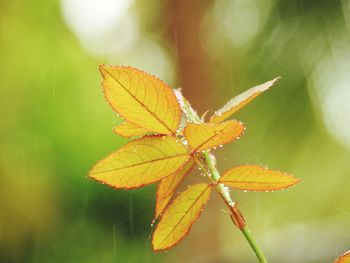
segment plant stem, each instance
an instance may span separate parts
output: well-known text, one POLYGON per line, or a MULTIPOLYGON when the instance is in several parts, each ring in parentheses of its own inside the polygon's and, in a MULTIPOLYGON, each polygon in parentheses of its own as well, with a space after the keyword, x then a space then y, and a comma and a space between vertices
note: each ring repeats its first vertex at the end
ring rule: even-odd
MULTIPOLYGON (((262 251, 255 240, 250 229, 247 226, 243 216, 237 207, 237 203, 233 201, 230 195, 229 189, 222 184, 218 183, 216 189, 219 194, 223 199, 225 203, 231 211, 231 218, 233 222, 241 231, 247 240, 257 257, 260 263, 268 263, 262 251)), ((218 182, 220 178, 220 175, 216 167, 216 161, 214 156, 209 153, 209 151, 205 151, 203 154, 210 172, 213 181, 218 182)))
MULTIPOLYGON (((210 153, 210 149, 201 153, 205 160, 206 165, 210 173, 210 180, 216 184, 216 190, 222 198, 229 209, 231 213, 231 218, 236 227, 239 228, 247 240, 258 259, 260 263, 268 263, 262 251, 255 240, 250 229, 247 226, 245 220, 243 216, 237 207, 237 203, 233 201, 230 195, 230 189, 223 184, 219 182, 220 174, 216 167, 216 160, 215 156, 210 153)), ((202 123, 202 122, 198 115, 192 108, 188 101, 183 97, 180 90, 176 90, 176 94, 179 100, 181 108, 185 113, 190 121, 196 123, 202 123)))
POLYGON ((203 156, 209 169, 211 178, 217 185, 216 189, 217 189, 218 192, 229 206, 234 207, 235 203, 232 199, 230 195, 229 188, 225 187, 225 185, 218 182, 220 178, 220 175, 216 167, 216 159, 214 155, 210 154, 210 152, 206 150, 203 154, 203 156))
POLYGON ((262 251, 256 242, 254 238, 251 230, 246 226, 242 228, 241 231, 249 243, 251 247, 255 253, 257 257, 261 263, 267 263, 267 261, 262 251))

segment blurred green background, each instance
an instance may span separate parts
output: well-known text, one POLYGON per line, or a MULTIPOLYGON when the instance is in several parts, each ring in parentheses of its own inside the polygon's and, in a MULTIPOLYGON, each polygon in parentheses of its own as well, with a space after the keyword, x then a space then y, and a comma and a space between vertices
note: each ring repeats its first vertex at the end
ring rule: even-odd
POLYGON ((127 142, 111 132, 120 121, 104 100, 100 85, 99 64, 131 65, 156 75, 174 87, 181 86, 185 95, 201 113, 221 107, 228 99, 250 87, 281 75, 283 79, 276 86, 235 115, 246 124, 247 130, 242 139, 217 151, 219 170, 224 170, 236 164, 260 164, 292 173, 303 180, 302 184, 287 190, 273 193, 233 193, 270 262, 330 262, 350 247, 350 0, 319 1, 313 0, 284 1, 280 0, 194 0, 190 1, 168 0, 76 0, 46 1, 0 0, 0 115, 0 262, 218 262, 257 262, 244 237, 232 225, 219 200, 213 198, 187 238, 171 251, 154 255, 150 246, 155 190, 154 186, 132 191, 114 190, 89 180, 87 174, 93 163, 127 142))

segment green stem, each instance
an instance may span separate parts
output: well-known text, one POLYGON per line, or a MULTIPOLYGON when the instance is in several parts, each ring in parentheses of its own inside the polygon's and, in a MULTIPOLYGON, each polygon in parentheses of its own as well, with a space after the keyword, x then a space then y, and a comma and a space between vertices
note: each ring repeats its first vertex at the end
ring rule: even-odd
POLYGON ((219 172, 216 167, 216 158, 212 155, 211 155, 209 151, 204 151, 203 156, 209 169, 210 173, 211 180, 217 184, 217 188, 216 188, 219 194, 224 198, 225 202, 225 203, 229 204, 232 208, 235 204, 230 195, 229 189, 223 184, 219 183, 218 182, 220 178, 220 176, 219 172))
MULTIPOLYGON (((234 220, 235 225, 239 228, 247 240, 257 257, 260 263, 268 263, 262 251, 255 240, 251 230, 247 227, 245 220, 236 206, 236 203, 232 199, 228 190, 223 184, 217 184, 216 190, 221 196, 224 200, 226 204, 229 208, 232 214, 231 218, 234 220)), ((216 162, 215 157, 210 155, 209 151, 203 152, 203 157, 205 158, 207 165, 211 174, 212 181, 218 182, 220 178, 220 175, 216 167, 216 162)))
MULTIPOLYGON (((238 210, 237 205, 231 198, 229 189, 223 183, 218 183, 220 178, 220 174, 216 167, 216 160, 215 156, 211 154, 209 150, 202 152, 202 155, 205 160, 207 166, 210 173, 210 180, 216 184, 216 190, 223 199, 225 203, 231 211, 231 218, 236 226, 239 228, 247 240, 257 257, 260 263, 268 263, 262 251, 255 240, 250 229, 248 228, 241 212, 238 210)), ((202 123, 202 122, 198 115, 192 108, 189 103, 182 95, 180 90, 175 92, 177 92, 181 100, 180 103, 182 109, 185 113, 190 121, 197 123, 202 123)))
POLYGON ((251 230, 246 226, 242 228, 241 231, 249 243, 251 247, 255 253, 257 257, 261 263, 267 263, 267 261, 262 251, 258 245, 254 238, 251 230))

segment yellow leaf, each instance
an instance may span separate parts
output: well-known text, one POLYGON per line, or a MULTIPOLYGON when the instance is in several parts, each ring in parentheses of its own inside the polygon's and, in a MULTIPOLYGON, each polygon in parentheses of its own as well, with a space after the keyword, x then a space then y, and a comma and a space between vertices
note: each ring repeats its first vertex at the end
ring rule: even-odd
POLYGON ((350 251, 349 251, 345 253, 335 260, 334 263, 350 263, 350 251))
POLYGON ((176 189, 187 174, 189 174, 193 168, 195 161, 191 158, 181 169, 174 174, 163 179, 162 180, 159 184, 157 189, 156 200, 155 218, 158 218, 159 216, 164 210, 167 206, 173 195, 176 189))
POLYGON ((141 187, 148 184, 156 182, 174 173, 184 165, 190 157, 187 152, 186 148, 178 142, 176 138, 172 136, 150 136, 139 139, 130 142, 118 150, 96 164, 90 172, 89 176, 94 179, 115 188, 124 188, 128 189, 141 187))
POLYGON ((177 197, 164 213, 153 234, 152 245, 154 251, 160 251, 168 249, 174 246, 188 234, 193 224, 199 217, 203 207, 209 199, 211 190, 211 185, 205 184, 197 184, 191 186, 177 197))
POLYGON ((275 171, 260 166, 254 165, 241 165, 233 168, 225 172, 220 179, 219 182, 240 190, 259 191, 270 191, 282 189, 287 188, 295 184, 300 182, 300 179, 283 172, 275 171))
POLYGON ((244 130, 244 125, 240 122, 235 120, 231 120, 220 124, 213 124, 209 123, 197 124, 190 123, 185 127, 184 131, 184 135, 187 141, 191 148, 195 151, 201 151, 207 149, 216 147, 223 144, 229 143, 242 134, 244 130))
POLYGON ((277 78, 262 84, 249 89, 228 101, 220 110, 216 111, 214 115, 210 118, 210 123, 219 123, 223 121, 239 110, 254 99, 263 92, 267 90, 277 82, 280 78, 281 77, 277 77, 277 78))
POLYGON ((174 93, 165 83, 154 76, 137 69, 131 67, 100 65, 100 70, 103 77, 103 85, 106 98, 113 109, 129 122, 137 126, 142 127, 152 132, 162 134, 171 134, 175 133, 179 126, 181 115, 180 108, 174 93))
POLYGON ((127 138, 135 136, 140 136, 144 135, 149 132, 149 131, 143 128, 128 122, 124 122, 113 129, 114 132, 119 135, 127 138))

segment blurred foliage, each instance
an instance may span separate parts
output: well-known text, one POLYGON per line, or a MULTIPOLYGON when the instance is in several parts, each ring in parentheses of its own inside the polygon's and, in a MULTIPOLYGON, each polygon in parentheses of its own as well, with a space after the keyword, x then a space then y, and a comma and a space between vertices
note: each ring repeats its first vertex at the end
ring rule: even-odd
MULTIPOLYGON (((120 121, 105 102, 101 91, 98 64, 104 63, 133 65, 157 75, 175 87, 181 84, 179 73, 175 39, 168 38, 166 18, 173 1, 99 1, 67 0, 57 1, 41 1, 2 0, 0 4, 0 77, 2 82, 0 94, 0 262, 180 262, 214 262, 212 254, 222 262, 255 262, 254 256, 239 232, 235 230, 226 214, 220 212, 216 206, 209 206, 205 213, 217 215, 218 221, 209 226, 199 221, 188 241, 168 253, 153 255, 149 243, 154 204, 154 187, 130 191, 117 191, 88 180, 86 176, 94 162, 126 142, 112 133, 112 129, 120 121), (118 20, 108 20, 107 10, 110 16, 119 16, 118 20), (100 28, 86 28, 87 21, 100 28), (218 238, 210 236, 211 229, 218 233, 218 238), (107 29, 102 33, 96 30, 107 29), (196 250, 192 247, 196 241, 196 250)), ((251 163, 263 164, 278 169, 289 171, 304 181, 297 187, 277 193, 234 193, 265 252, 272 262, 329 262, 348 249, 350 242, 350 212, 349 201, 350 169, 349 106, 350 2, 346 0, 322 1, 299 0, 295 1, 267 0, 217 0, 207 1, 203 17, 199 17, 200 31, 187 34, 198 34, 210 68, 213 85, 206 91, 182 86, 185 94, 207 93, 206 101, 195 100, 194 107, 207 104, 214 110, 241 91, 279 75, 283 77, 278 86, 256 100, 236 116, 248 125, 246 134, 226 152, 219 151, 219 168, 228 168, 234 164, 251 163)), ((197 65, 191 65, 191 71, 196 72, 197 65)), ((194 3, 187 8, 197 8, 194 3)))

